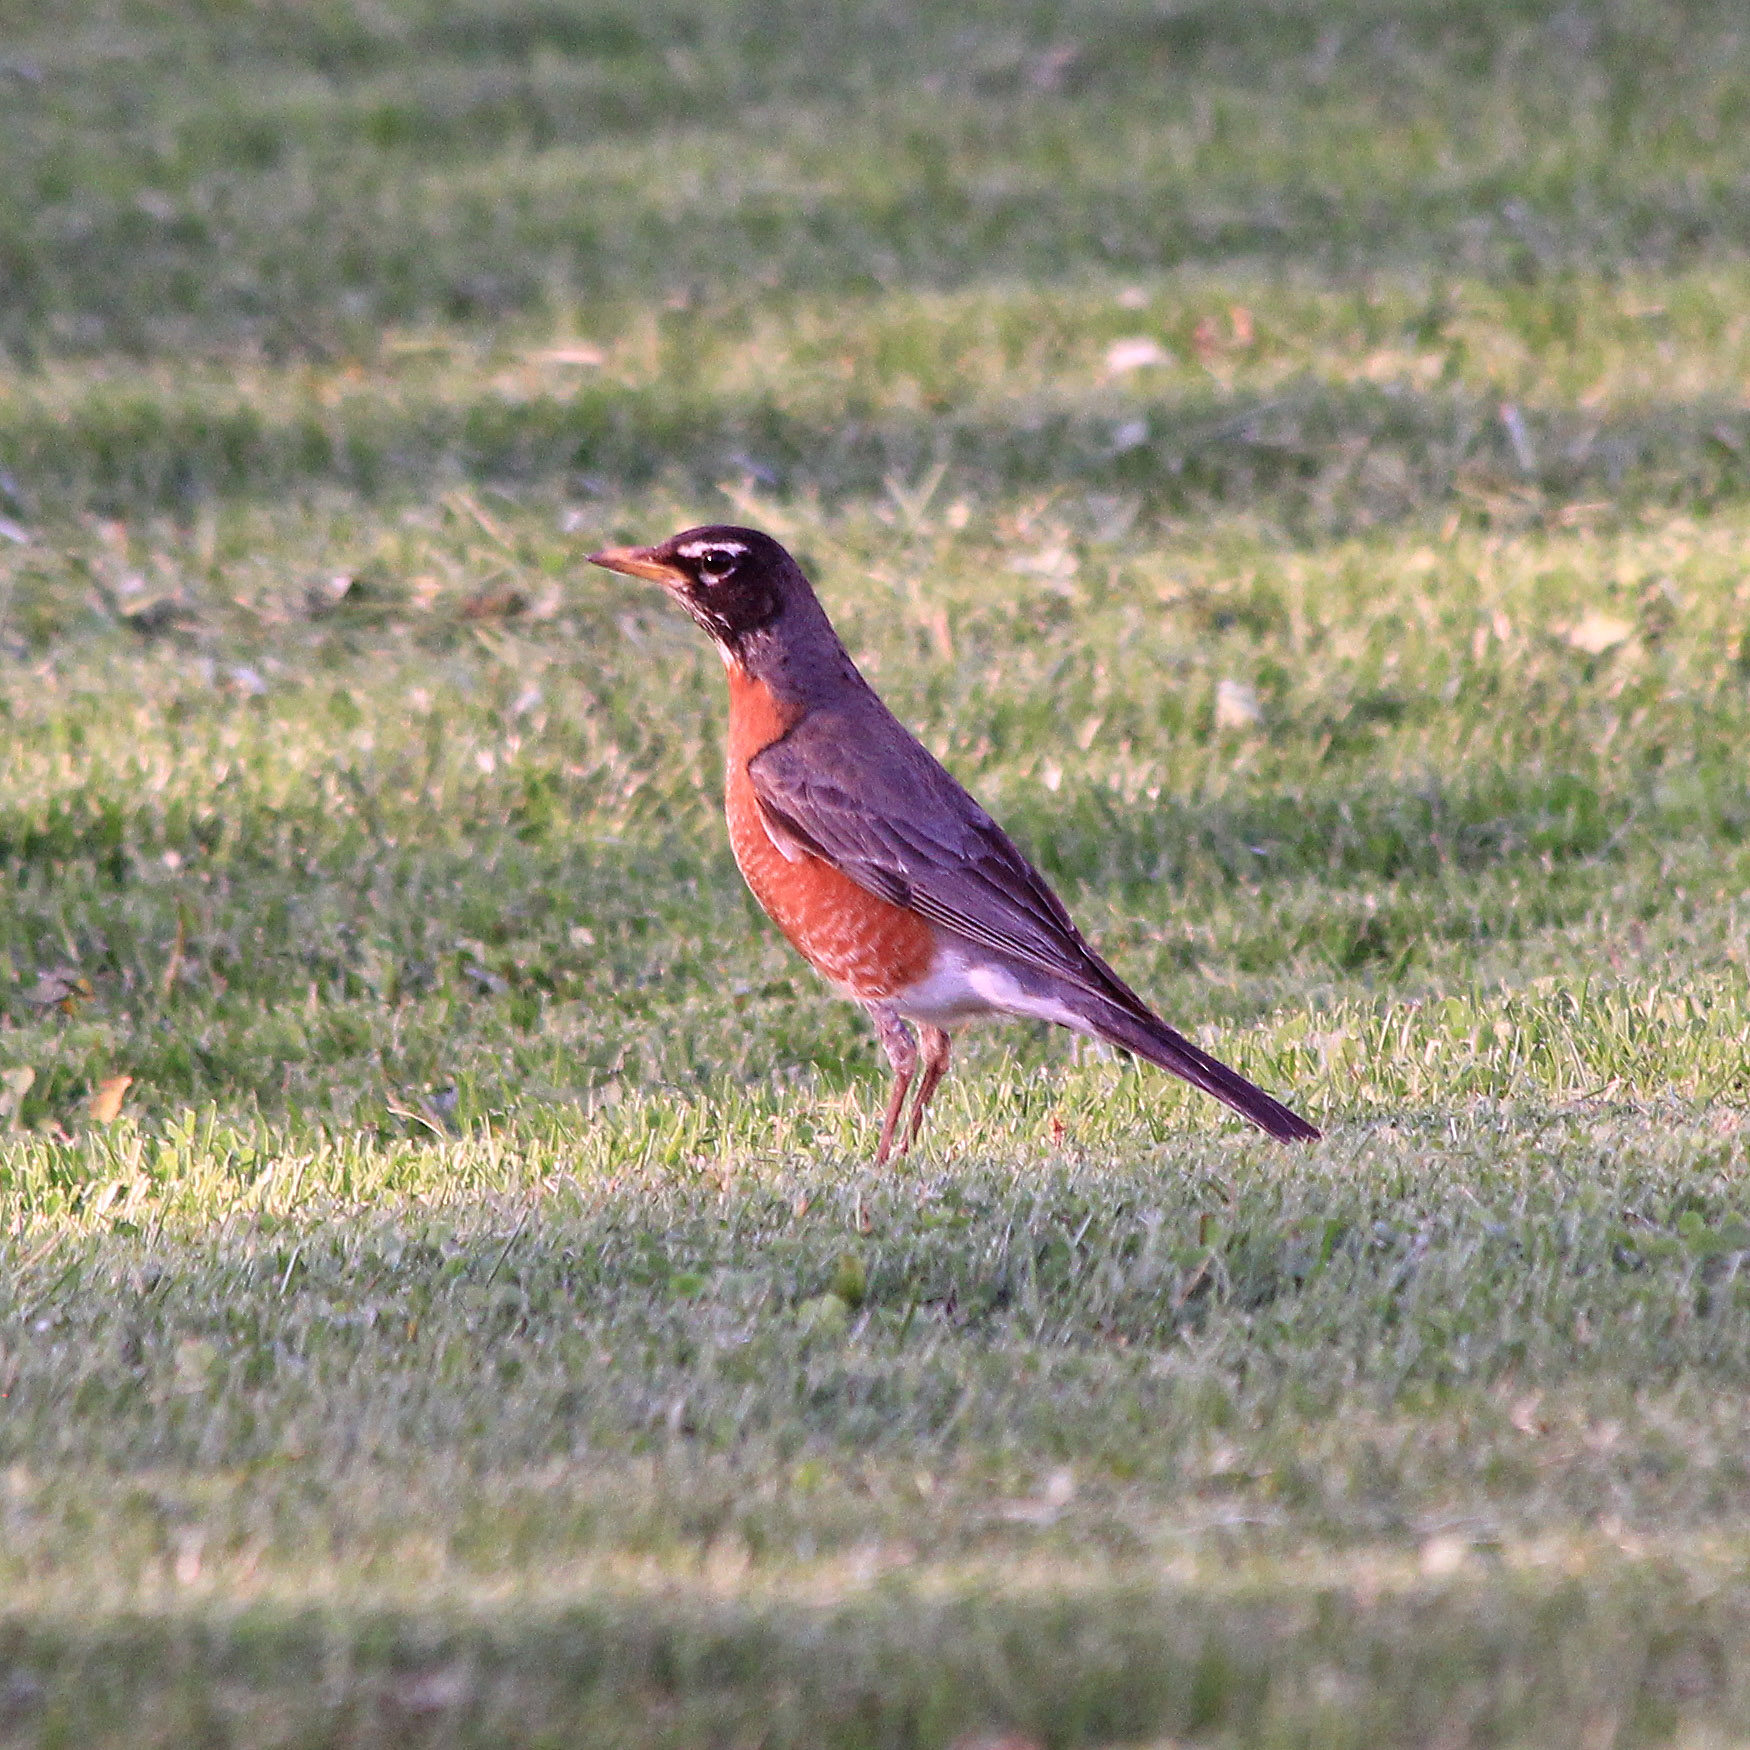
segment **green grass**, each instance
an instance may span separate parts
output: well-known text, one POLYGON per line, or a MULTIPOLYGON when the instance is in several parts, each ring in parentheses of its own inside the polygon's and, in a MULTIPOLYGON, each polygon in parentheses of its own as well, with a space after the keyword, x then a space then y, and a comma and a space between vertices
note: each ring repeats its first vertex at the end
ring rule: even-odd
POLYGON ((54 0, 6 29, 0 60, 0 1743, 942 1746, 1008 1730, 1042 1745, 1736 1744, 1750 1739, 1750 528, 1750 38, 1723 4, 968 6, 83 3, 54 0), (726 516, 790 541, 882 693, 1033 852, 1095 938, 1166 1014, 1328 1127, 1324 1144, 1284 1152, 1156 1073, 1026 1026, 969 1036, 916 1159, 869 1168, 883 1084, 866 1024, 796 963, 739 886, 720 819, 721 678, 694 630, 584 552, 726 516))

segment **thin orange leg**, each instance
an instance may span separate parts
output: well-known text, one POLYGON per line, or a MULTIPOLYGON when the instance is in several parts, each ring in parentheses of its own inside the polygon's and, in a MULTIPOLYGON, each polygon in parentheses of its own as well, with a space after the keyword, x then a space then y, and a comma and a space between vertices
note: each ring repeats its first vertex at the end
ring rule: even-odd
POLYGON ((925 1024, 922 1028, 923 1074, 919 1083, 901 1153, 906 1154, 919 1135, 925 1112, 948 1068, 953 1039, 945 1030, 925 1024))
POLYGON ((894 1082, 885 1115, 875 1160, 876 1167, 884 1166, 888 1160, 903 1106, 918 1060, 917 1044, 910 1028, 891 1010, 882 1005, 871 1004, 868 1009, 894 1074, 894 1082))

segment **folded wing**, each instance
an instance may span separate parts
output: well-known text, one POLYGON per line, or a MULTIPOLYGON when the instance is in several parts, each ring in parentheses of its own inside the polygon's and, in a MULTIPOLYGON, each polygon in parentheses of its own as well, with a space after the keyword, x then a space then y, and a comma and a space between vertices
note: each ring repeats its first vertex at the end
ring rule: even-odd
MULTIPOLYGON (((916 911, 946 930, 1077 985, 1102 1000, 1147 1016, 1147 1007, 1092 951, 1049 886, 996 823, 909 733, 870 735, 837 713, 815 711, 782 739, 756 755, 747 768, 759 803, 771 827, 836 866, 871 893, 916 911)), ((887 713, 871 696, 871 710, 887 713)))

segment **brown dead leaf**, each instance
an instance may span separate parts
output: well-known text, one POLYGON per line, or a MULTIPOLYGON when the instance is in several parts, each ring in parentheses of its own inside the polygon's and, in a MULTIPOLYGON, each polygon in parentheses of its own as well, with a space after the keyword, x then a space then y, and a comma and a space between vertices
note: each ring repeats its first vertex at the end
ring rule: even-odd
POLYGON ((1470 1554, 1470 1544, 1463 1536, 1448 1532, 1429 1537, 1422 1545, 1419 1554, 1419 1567, 1426 1578, 1441 1579, 1450 1578, 1463 1568, 1470 1554))
POLYGON ((460 606, 460 615, 464 620, 477 621, 512 617, 525 611, 528 605, 526 597, 515 586, 505 585, 480 591, 466 598, 460 606))
POLYGON ((76 1013, 79 1003, 92 1000, 95 993, 89 981, 73 967, 58 967, 40 975, 29 999, 36 1006, 44 1009, 58 1007, 66 1014, 76 1013))
POLYGON ((122 624, 143 637, 150 638, 198 624, 198 615, 178 592, 129 602, 116 607, 116 614, 122 624))
POLYGON ((104 1125, 112 1124, 119 1117, 125 1097, 134 1080, 130 1075, 122 1074, 106 1078, 99 1083, 89 1103, 89 1114, 93 1122, 104 1125))
POLYGON ((359 580, 351 574, 333 574, 314 583, 306 591, 305 605, 308 618, 320 619, 339 610, 344 605, 358 606, 370 592, 359 587, 359 580))
POLYGON ((1533 1392, 1515 1401, 1509 1409, 1509 1423, 1517 1431, 1530 1437, 1537 1437, 1547 1432, 1547 1425, 1538 1415, 1542 1393, 1533 1392))
POLYGON ((584 342, 554 346, 530 355, 535 363, 585 368, 601 366, 606 362, 606 355, 600 347, 584 342))
POLYGON ((1229 679, 1222 679, 1217 683, 1214 717, 1216 728, 1224 730, 1246 730, 1258 726, 1263 720, 1264 712, 1255 690, 1246 684, 1229 679))
POLYGON ((1172 355, 1159 341, 1149 336, 1132 336, 1115 340, 1108 348, 1104 360, 1106 375, 1116 377, 1140 369, 1166 366, 1174 363, 1172 355))
POLYGON ((1635 629, 1632 623, 1592 609, 1562 634, 1569 645, 1587 655, 1598 656, 1628 642, 1633 636, 1635 629))

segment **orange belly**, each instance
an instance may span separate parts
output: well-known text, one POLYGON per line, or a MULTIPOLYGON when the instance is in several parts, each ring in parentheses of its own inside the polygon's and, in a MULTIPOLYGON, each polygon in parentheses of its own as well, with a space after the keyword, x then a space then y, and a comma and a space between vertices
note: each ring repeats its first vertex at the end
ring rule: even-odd
POLYGON ((794 725, 794 715, 785 713, 764 686, 733 666, 730 671, 731 708, 725 803, 732 850, 750 889, 785 937, 826 978, 859 1001, 881 1000, 903 991, 926 977, 935 956, 935 934, 925 918, 868 892, 834 866, 810 854, 787 856, 766 830, 746 767, 748 760, 794 725))

